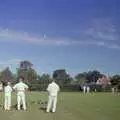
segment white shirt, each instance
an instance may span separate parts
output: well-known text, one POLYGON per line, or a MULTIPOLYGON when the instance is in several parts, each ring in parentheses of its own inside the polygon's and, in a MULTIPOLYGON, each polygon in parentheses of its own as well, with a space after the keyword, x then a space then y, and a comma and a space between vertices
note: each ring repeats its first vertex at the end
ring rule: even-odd
POLYGON ((4 89, 5 95, 7 96, 11 96, 12 89, 8 84, 4 89))
POLYGON ((3 90, 3 86, 1 82, 0 85, 0 90, 3 90))
POLYGON ((14 89, 16 89, 18 94, 23 94, 24 93, 27 88, 28 90, 28 85, 24 84, 26 83, 20 82, 16 84, 13 88, 14 89))
POLYGON ((48 85, 47 91, 48 91, 50 96, 57 96, 58 93, 60 89, 58 85, 54 82, 52 82, 52 83, 48 85))

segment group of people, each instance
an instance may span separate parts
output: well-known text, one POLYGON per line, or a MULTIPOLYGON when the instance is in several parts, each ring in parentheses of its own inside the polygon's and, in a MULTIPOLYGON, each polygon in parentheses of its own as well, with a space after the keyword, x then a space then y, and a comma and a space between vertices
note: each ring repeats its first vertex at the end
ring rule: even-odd
MULTIPOLYGON (((12 91, 16 91, 17 93, 17 109, 20 110, 21 108, 21 103, 22 101, 23 110, 27 111, 25 110, 27 110, 26 105, 26 98, 25 93, 28 89, 29 88, 28 85, 23 82, 24 78, 21 77, 19 80, 19 83, 15 84, 12 88, 11 85, 11 84, 9 81, 7 84, 4 88, 4 109, 6 110, 10 110, 11 108, 11 95, 12 91)), ((48 102, 46 112, 50 112, 51 108, 53 113, 54 112, 56 111, 57 99, 58 91, 59 93, 60 89, 58 85, 58 83, 57 85, 54 79, 52 82, 52 83, 49 84, 46 90, 47 90, 48 94, 48 102)))
POLYGON ((86 93, 86 92, 89 93, 90 91, 90 87, 88 86, 83 86, 83 92, 86 93))

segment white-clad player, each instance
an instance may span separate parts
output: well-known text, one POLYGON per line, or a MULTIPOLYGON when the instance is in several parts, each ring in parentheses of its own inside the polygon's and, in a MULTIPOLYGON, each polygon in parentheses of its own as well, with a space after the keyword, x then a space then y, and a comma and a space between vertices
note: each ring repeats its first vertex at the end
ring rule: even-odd
POLYGON ((17 91, 17 109, 20 110, 21 101, 22 101, 23 109, 26 110, 26 99, 25 92, 28 88, 28 85, 24 83, 23 82, 24 78, 22 76, 19 80, 19 84, 18 82, 13 88, 14 89, 17 91))

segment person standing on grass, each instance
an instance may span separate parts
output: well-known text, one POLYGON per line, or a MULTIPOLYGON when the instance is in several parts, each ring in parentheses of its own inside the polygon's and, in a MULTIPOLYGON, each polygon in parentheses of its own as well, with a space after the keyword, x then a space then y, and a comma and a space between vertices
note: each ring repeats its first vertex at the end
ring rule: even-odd
POLYGON ((57 101, 57 97, 58 93, 60 90, 59 86, 55 83, 55 80, 53 80, 52 83, 49 84, 47 89, 49 96, 47 108, 46 112, 50 112, 51 107, 52 109, 53 114, 56 110, 57 101))
POLYGON ((17 94, 17 109, 20 110, 21 101, 22 101, 23 109, 26 110, 26 104, 25 91, 29 88, 27 87, 29 86, 24 83, 23 82, 24 78, 22 76, 19 80, 19 83, 18 83, 12 88, 16 90, 17 94))
POLYGON ((7 86, 5 86, 4 91, 5 96, 4 103, 4 109, 6 110, 10 110, 11 106, 11 97, 12 89, 10 81, 9 83, 8 81, 7 86))
POLYGON ((3 85, 1 81, 0 83, 0 92, 4 91, 3 90, 3 85))
POLYGON ((90 91, 90 87, 88 85, 87 87, 87 93, 91 92, 90 91))
POLYGON ((86 91, 86 86, 84 84, 83 89, 84 94, 86 91))

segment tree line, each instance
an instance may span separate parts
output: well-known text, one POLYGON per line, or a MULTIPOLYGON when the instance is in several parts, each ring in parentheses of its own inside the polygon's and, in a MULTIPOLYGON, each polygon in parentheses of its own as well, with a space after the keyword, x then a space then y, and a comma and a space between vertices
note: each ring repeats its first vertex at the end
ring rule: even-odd
POLYGON ((111 90, 111 87, 118 89, 120 89, 120 75, 118 74, 111 76, 109 76, 109 85, 108 82, 106 82, 108 79, 104 74, 99 72, 100 71, 95 70, 81 73, 76 74, 74 77, 70 76, 65 69, 60 69, 54 70, 52 76, 51 76, 48 74, 41 74, 41 75, 37 73, 35 69, 34 70, 33 65, 30 61, 24 60, 26 61, 21 61, 18 68, 16 68, 18 73, 14 74, 10 71, 9 67, 7 67, 2 71, 0 73, 0 81, 5 85, 8 81, 14 84, 18 82, 18 78, 22 76, 22 78, 23 76, 25 81, 23 81, 29 85, 31 90, 39 90, 44 91, 49 83, 50 83, 52 79, 55 79, 56 81, 60 86, 63 91, 78 91, 83 89, 81 88, 85 85, 89 85, 90 86, 92 91, 96 90, 99 91, 104 91, 111 90), (100 80, 104 81, 100 84, 97 84, 99 81, 100 80))

